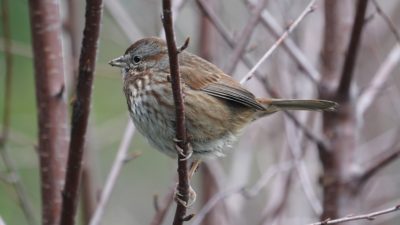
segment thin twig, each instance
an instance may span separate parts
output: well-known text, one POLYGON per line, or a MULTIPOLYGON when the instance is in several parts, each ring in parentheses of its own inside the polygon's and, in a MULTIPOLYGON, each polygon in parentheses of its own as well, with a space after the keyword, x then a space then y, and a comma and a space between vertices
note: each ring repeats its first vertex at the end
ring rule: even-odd
POLYGON ((377 98, 379 94, 383 89, 384 85, 387 81, 393 70, 399 65, 400 57, 400 44, 396 44, 384 61, 381 65, 371 81, 367 89, 363 91, 358 100, 357 109, 357 118, 361 118, 368 109, 377 98))
MULTIPOLYGON (((162 20, 165 31, 169 59, 171 78, 171 86, 173 93, 174 102, 176 114, 176 140, 178 140, 177 145, 177 152, 182 151, 182 154, 178 154, 178 172, 179 180, 177 189, 183 202, 188 202, 189 198, 189 184, 187 166, 187 159, 185 159, 189 153, 188 149, 185 124, 184 101, 182 94, 182 89, 179 71, 178 56, 178 52, 175 41, 171 7, 171 0, 162 0, 163 17, 162 20)), ((185 205, 178 203, 175 214, 173 224, 176 225, 181 225, 186 219, 186 213, 187 209, 185 205)))
POLYGON ((322 211, 322 207, 313 186, 312 185, 309 174, 306 167, 304 158, 305 151, 301 149, 302 138, 298 133, 296 136, 297 129, 301 130, 294 124, 290 123, 289 124, 287 118, 285 123, 287 138, 289 146, 290 151, 294 160, 295 168, 296 168, 301 185, 307 199, 313 210, 316 215, 320 215, 322 211))
POLYGON ((134 21, 129 15, 120 1, 110 0, 105 0, 104 2, 105 8, 111 15, 114 19, 130 42, 132 42, 142 35, 142 31, 141 33, 139 29, 134 22, 134 21))
POLYGON ((350 41, 347 50, 346 58, 345 59, 342 72, 340 81, 337 93, 338 98, 344 101, 348 100, 350 97, 350 90, 352 79, 354 75, 354 70, 356 63, 357 55, 361 40, 361 37, 365 22, 365 16, 368 3, 368 0, 359 0, 357 5, 357 9, 352 30, 350 41))
MULTIPOLYGON (((274 221, 278 219, 279 214, 283 215, 282 214, 285 205, 288 199, 289 194, 288 194, 292 184, 293 184, 294 164, 293 166, 280 174, 274 180, 271 184, 269 193, 273 193, 269 198, 264 207, 262 208, 259 220, 256 224, 265 225, 274 224, 274 221)), ((287 162, 293 160, 293 157, 290 155, 288 146, 285 146, 280 153, 279 159, 283 162, 287 162)))
POLYGON ((261 18, 261 14, 267 2, 267 0, 258 0, 258 2, 253 11, 252 9, 252 15, 248 21, 248 22, 240 33, 241 34, 237 40, 235 47, 228 61, 228 64, 224 70, 225 71, 229 74, 233 73, 239 61, 247 46, 254 31, 256 26, 259 22, 261 18))
POLYGON ((366 220, 371 221, 375 219, 379 216, 397 211, 399 211, 400 209, 400 205, 399 205, 383 210, 370 213, 367 214, 357 215, 352 216, 352 215, 337 219, 328 219, 324 221, 313 223, 308 225, 322 225, 335 224, 352 221, 359 220, 366 220))
MULTIPOLYGON (((288 37, 283 41, 282 46, 289 55, 299 66, 303 70, 304 70, 306 75, 314 84, 318 82, 320 78, 320 74, 319 72, 302 51, 290 37, 288 37)), ((280 26, 276 20, 267 9, 263 9, 262 16, 261 24, 265 26, 275 38, 279 38, 280 34, 282 33, 284 29, 280 27, 280 26)), ((254 6, 254 1, 246 0, 249 6, 254 6)))
POLYGON ((214 195, 204 206, 196 215, 196 216, 192 222, 191 225, 197 225, 201 224, 201 223, 208 212, 220 201, 235 194, 242 192, 244 189, 244 187, 240 186, 242 187, 234 187, 227 190, 223 190, 214 195))
MULTIPOLYGON (((32 51, 31 46, 32 48, 32 46, 26 43, 20 42, 22 41, 10 40, 10 44, 12 45, 11 52, 14 56, 21 56, 29 59, 33 58, 32 51)), ((0 51, 5 52, 6 46, 4 45, 0 45, 0 51)), ((4 42, 4 38, 2 37, 0 37, 0 42, 4 42)))
POLYGON ((307 15, 313 11, 314 9, 314 5, 317 0, 311 0, 309 3, 300 15, 286 30, 280 37, 270 48, 261 58, 254 66, 240 81, 240 83, 243 83, 250 79, 261 64, 270 56, 283 41, 298 25, 305 17, 307 15))
POLYGON ((364 183, 367 181, 374 175, 380 171, 394 161, 399 158, 400 154, 400 148, 395 148, 391 147, 390 149, 385 152, 380 154, 381 156, 378 160, 367 168, 364 173, 360 176, 359 181, 364 183))
MULTIPOLYGON (((215 13, 207 4, 204 0, 197 0, 199 7, 202 11, 210 20, 213 24, 217 30, 231 48, 235 47, 235 42, 233 38, 228 29, 224 26, 222 22, 215 13)), ((305 126, 298 121, 297 118, 293 116, 289 111, 284 113, 290 117, 296 125, 297 124, 305 133, 307 138, 314 142, 319 146, 326 148, 326 144, 316 135, 305 126)), ((269 81, 266 77, 261 75, 258 71, 254 71, 255 76, 262 80, 266 90, 273 98, 280 98, 276 91, 272 87, 269 81)), ((242 55, 242 59, 248 68, 252 68, 253 66, 250 58, 246 55, 242 55)))
POLYGON ((273 165, 268 167, 268 168, 251 188, 245 188, 243 194, 246 197, 252 197, 257 196, 262 189, 263 188, 267 185, 274 176, 280 172, 288 171, 294 167, 294 162, 292 161, 286 161, 273 165))
POLYGON ((374 5, 376 9, 378 14, 379 14, 386 23, 391 31, 394 35, 398 43, 400 44, 400 34, 398 30, 397 31, 396 26, 390 18, 382 9, 376 0, 372 0, 372 2, 374 5))
POLYGON ((162 224, 169 209, 173 202, 174 190, 175 192, 174 188, 171 188, 168 192, 164 198, 162 207, 159 205, 155 215, 154 216, 150 224, 151 225, 160 225, 162 224))
POLYGON ((8 0, 2 0, 2 15, 3 35, 5 63, 5 72, 4 95, 4 103, 3 114, 2 127, 0 135, 0 153, 6 169, 8 175, 12 177, 11 183, 17 195, 19 203, 26 219, 28 224, 34 225, 36 222, 31 203, 27 194, 24 186, 17 171, 17 167, 8 152, 7 143, 9 139, 9 133, 11 114, 12 90, 13 70, 12 72, 13 62, 12 47, 10 22, 8 13, 9 11, 8 0))
POLYGON ((135 127, 131 121, 129 121, 126 128, 115 158, 110 171, 107 178, 99 200, 93 215, 90 221, 89 225, 96 225, 100 224, 104 211, 109 199, 117 179, 119 175, 123 165, 124 165, 129 147, 132 140, 133 135, 135 131, 135 127))
POLYGON ((81 172, 84 146, 89 115, 93 80, 97 53, 102 14, 102 8, 103 4, 102 0, 87 0, 86 3, 85 26, 83 36, 81 52, 79 64, 79 72, 77 85, 76 100, 74 101, 72 115, 71 140, 69 148, 69 153, 67 167, 66 181, 63 192, 62 210, 61 219, 61 225, 73 225, 75 222, 75 216, 77 208, 78 198, 78 194, 81 172))
MULTIPOLYGON (((180 11, 183 7, 188 1, 189 0, 175 0, 173 1, 172 2, 171 10, 173 13, 173 22, 175 22, 178 16, 180 11)), ((159 37, 165 37, 165 32, 164 28, 161 28, 158 34, 159 37)))
POLYGON ((327 149, 328 144, 326 143, 325 139, 323 139, 318 136, 311 131, 311 130, 298 120, 298 118, 293 115, 293 113, 286 111, 284 111, 285 115, 290 119, 292 120, 292 121, 296 126, 296 127, 300 129, 309 140, 313 142, 319 147, 325 149, 327 149))

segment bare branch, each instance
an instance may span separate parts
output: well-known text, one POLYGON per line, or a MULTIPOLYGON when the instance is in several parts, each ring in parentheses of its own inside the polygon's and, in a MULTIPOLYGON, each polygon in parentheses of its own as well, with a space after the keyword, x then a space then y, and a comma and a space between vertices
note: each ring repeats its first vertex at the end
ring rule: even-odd
POLYGON ((259 22, 261 17, 261 14, 267 2, 267 0, 258 0, 258 2, 254 10, 252 10, 252 15, 243 29, 240 33, 241 34, 238 38, 237 41, 238 40, 232 53, 230 58, 228 60, 228 64, 224 70, 229 74, 233 73, 241 57, 241 56, 244 52, 254 30, 256 26, 259 22))
POLYGON ((38 148, 40 164, 41 187, 42 199, 42 217, 43 225, 51 225, 58 224, 60 219, 62 196, 61 194, 65 177, 65 162, 67 147, 67 105, 64 98, 65 94, 65 88, 62 53, 61 37, 61 22, 59 12, 58 1, 48 1, 30 0, 29 2, 32 42, 34 57, 36 92, 39 132, 38 148))
MULTIPOLYGON (((173 22, 175 22, 178 16, 178 14, 183 7, 188 1, 189 0, 175 0, 173 1, 172 2, 171 11, 173 12, 172 17, 173 15, 173 22)), ((164 37, 165 35, 165 33, 164 28, 161 28, 158 36, 160 37, 164 37)))
POLYGON ((251 188, 245 188, 243 194, 246 197, 252 197, 257 196, 262 189, 263 188, 267 185, 274 176, 280 172, 282 172, 287 171, 291 169, 295 166, 293 161, 285 161, 268 167, 268 168, 257 181, 251 188))
POLYGON ((213 208, 218 202, 228 197, 241 192, 243 191, 243 187, 234 187, 227 190, 222 190, 213 196, 204 206, 197 214, 194 218, 191 224, 192 225, 200 225, 204 218, 213 208))
POLYGON ((352 31, 350 40, 347 51, 346 57, 343 68, 341 78, 337 92, 337 95, 340 99, 345 101, 349 99, 350 89, 353 76, 353 72, 356 64, 357 55, 359 46, 361 41, 361 36, 365 22, 365 16, 368 3, 368 0, 359 0, 358 3, 352 31))
POLYGON ((112 16, 115 20, 116 22, 122 30, 124 34, 128 39, 128 40, 132 42, 136 40, 141 34, 142 33, 136 25, 132 19, 121 4, 120 1, 110 0, 105 0, 104 2, 105 8, 112 16))
MULTIPOLYGON (((176 140, 180 140, 176 143, 178 148, 182 150, 183 154, 178 154, 178 170, 179 180, 177 189, 181 196, 181 200, 187 202, 189 198, 189 184, 187 166, 187 159, 184 158, 189 155, 187 141, 185 124, 184 101, 182 94, 182 89, 179 71, 178 56, 178 52, 175 41, 171 7, 171 0, 162 0, 163 18, 162 20, 165 31, 169 59, 171 78, 171 84, 176 112, 176 140)), ((173 225, 179 225, 184 223, 186 215, 186 206, 182 204, 177 204, 173 225)))
POLYGON ((190 40, 190 39, 191 38, 187 37, 184 43, 181 47, 177 48, 177 52, 178 54, 182 52, 188 47, 190 40))
MULTIPOLYGON (((332 218, 339 217, 341 213, 347 211, 348 204, 340 204, 341 202, 350 201, 349 196, 353 196, 346 191, 350 191, 341 185, 344 183, 343 178, 347 171, 355 150, 355 121, 353 107, 350 106, 350 102, 347 104, 342 104, 337 113, 323 113, 323 133, 325 137, 329 137, 329 144, 328 148, 318 147, 319 158, 323 169, 320 185, 322 189, 323 202, 322 200, 323 213, 320 217, 322 221, 327 218, 332 218)), ((340 68, 343 68, 343 56, 346 52, 346 46, 348 46, 349 32, 353 23, 353 1, 340 0, 334 1, 324 1, 324 8, 325 8, 323 45, 321 52, 322 76, 320 81, 319 92, 320 98, 327 99, 335 99, 337 84, 341 74, 340 68)))
POLYGON ((135 131, 135 127, 131 121, 129 121, 124 133, 122 140, 119 147, 115 158, 110 171, 107 178, 99 200, 94 213, 90 221, 89 225, 96 225, 100 224, 104 211, 109 199, 117 179, 119 175, 123 165, 124 165, 129 147, 132 140, 133 135, 135 131))
POLYGON ((376 219, 376 217, 390 213, 400 210, 400 205, 399 205, 383 210, 374 212, 366 214, 358 215, 352 215, 337 219, 328 219, 324 221, 310 224, 308 225, 324 225, 335 224, 352 221, 359 220, 366 220, 371 221, 375 219, 376 219))
POLYGON ((398 30, 397 31, 396 26, 390 18, 382 9, 376 0, 372 0, 372 2, 374 5, 378 13, 383 19, 386 23, 391 31, 395 37, 398 43, 400 44, 400 34, 398 30))
POLYGON ((79 72, 76 93, 76 99, 73 104, 72 118, 71 137, 67 167, 66 181, 63 192, 62 210, 61 219, 61 225, 73 225, 77 207, 78 197, 78 192, 80 180, 84 146, 89 115, 92 89, 93 78, 95 67, 96 58, 102 13, 102 0, 87 0, 86 4, 85 25, 83 36, 81 52, 79 64, 79 72))
MULTIPOLYGON (((288 37, 283 41, 282 46, 289 55, 301 68, 310 79, 314 83, 318 83, 320 76, 319 72, 302 51, 290 37, 288 37)), ((265 26, 275 38, 279 38, 280 34, 284 32, 284 29, 280 27, 280 26, 276 20, 267 9, 263 9, 262 16, 261 24, 265 26)), ((248 5, 254 6, 253 1, 247 0, 248 5)))
POLYGON ((365 171, 359 179, 359 181, 364 183, 367 181, 377 173, 400 157, 400 148, 390 148, 390 150, 388 150, 384 153, 380 154, 383 155, 378 159, 373 161, 376 161, 368 168, 365 171))
MULTIPOLYGON (((235 45, 235 42, 233 38, 228 29, 224 26, 222 22, 209 6, 207 4, 204 0, 197 0, 199 7, 202 11, 210 20, 218 31, 232 49, 235 45)), ((305 132, 307 138, 314 142, 319 146, 326 148, 325 143, 316 135, 305 126, 298 121, 296 117, 294 117, 289 111, 284 113, 290 117, 293 121, 298 126, 305 132)), ((267 78, 256 71, 254 71, 255 76, 262 80, 266 90, 272 96, 270 97, 279 98, 279 96, 276 90, 272 88, 267 78)), ((242 55, 242 59, 249 69, 253 67, 253 65, 250 58, 246 55, 242 55)))
POLYGON ((321 202, 318 198, 316 192, 313 187, 310 178, 309 173, 307 170, 304 159, 305 151, 302 147, 302 137, 297 134, 297 129, 299 129, 295 124, 289 123, 287 119, 285 119, 285 124, 287 137, 289 148, 293 158, 296 170, 298 174, 298 178, 300 181, 303 190, 305 194, 306 198, 311 206, 311 207, 316 215, 320 215, 322 211, 322 207, 320 203, 321 202))
POLYGON ((400 45, 396 44, 384 61, 381 65, 371 81, 368 87, 360 96, 358 100, 357 109, 357 118, 361 118, 377 98, 379 94, 383 89, 384 84, 386 83, 390 76, 392 71, 398 66, 400 59, 400 45))
POLYGON ((165 217, 169 209, 173 202, 174 190, 175 192, 174 188, 171 188, 166 195, 163 200, 163 204, 162 206, 158 206, 158 210, 157 208, 156 213, 154 216, 150 224, 151 225, 159 225, 163 224, 165 217))
POLYGON ((309 3, 300 15, 286 30, 280 37, 270 48, 261 58, 253 67, 240 81, 241 84, 245 83, 248 80, 252 77, 254 73, 263 62, 270 56, 283 41, 298 25, 305 17, 307 15, 313 11, 316 0, 311 0, 309 3))

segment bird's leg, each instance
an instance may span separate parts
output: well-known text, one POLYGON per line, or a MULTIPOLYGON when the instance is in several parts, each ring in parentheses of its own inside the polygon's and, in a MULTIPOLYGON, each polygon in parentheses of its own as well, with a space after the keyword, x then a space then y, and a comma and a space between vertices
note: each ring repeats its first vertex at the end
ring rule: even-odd
POLYGON ((183 194, 180 193, 178 187, 178 182, 177 185, 175 189, 174 197, 175 201, 176 201, 181 204, 187 208, 193 205, 196 200, 197 195, 195 191, 193 189, 189 183, 188 196, 188 200, 186 201, 182 200, 183 194))
POLYGON ((190 184, 191 180, 192 179, 194 174, 197 170, 202 161, 200 160, 194 160, 191 165, 188 173, 189 191, 189 197, 187 202, 186 202, 179 198, 182 197, 182 193, 181 195, 176 187, 175 196, 177 197, 175 198, 176 200, 177 201, 186 207, 189 207, 194 204, 197 195, 193 188, 192 188, 190 184))
MULTIPOLYGON (((178 183, 177 185, 174 196, 176 201, 186 207, 189 207, 194 204, 194 203, 196 199, 197 195, 193 188, 191 187, 190 182, 201 161, 202 160, 195 160, 192 164, 189 170, 188 175, 188 181, 189 185, 188 194, 188 200, 186 201, 182 200, 183 195, 179 192, 178 187, 178 183)), ((185 161, 189 159, 192 155, 193 153, 193 149, 189 142, 188 144, 188 152, 186 155, 183 153, 183 149, 178 146, 178 144, 176 144, 176 148, 179 154, 185 158, 179 160, 184 161, 185 161)), ((173 141, 178 142, 178 139, 173 141)))
POLYGON ((194 160, 191 165, 190 169, 189 170, 188 176, 189 180, 191 180, 194 174, 197 170, 202 161, 200 160, 194 160))

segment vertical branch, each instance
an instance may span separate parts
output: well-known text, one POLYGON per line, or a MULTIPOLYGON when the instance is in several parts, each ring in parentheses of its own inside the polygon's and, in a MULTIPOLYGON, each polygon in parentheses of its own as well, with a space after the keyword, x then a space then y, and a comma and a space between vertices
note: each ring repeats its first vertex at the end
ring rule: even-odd
MULTIPOLYGON (((338 1, 325 1, 325 22, 324 41, 321 54, 322 64, 322 74, 319 93, 321 98, 331 99, 334 98, 335 86, 340 76, 340 72, 339 68, 343 65, 343 56, 345 53, 348 42, 348 35, 346 35, 351 26, 351 2, 346 0, 338 1)), ((324 134, 331 139, 331 146, 327 147, 318 146, 320 160, 323 168, 323 174, 321 178, 321 184, 323 192, 323 212, 320 217, 322 221, 327 218, 334 218, 338 217, 339 212, 339 201, 338 197, 339 193, 339 171, 342 152, 348 150, 340 150, 345 146, 344 140, 348 140, 352 139, 351 134, 339 132, 334 132, 334 128, 336 120, 333 113, 328 114, 324 114, 323 127, 324 134), (333 147, 337 147, 335 152, 333 147)), ((347 147, 351 148, 355 147, 352 141, 347 141, 347 147)), ((342 125, 349 121, 347 120, 340 123, 342 125)), ((344 107, 341 105, 340 110, 344 107)))
POLYGON ((71 142, 69 148, 69 153, 67 165, 67 170, 66 181, 63 193, 61 224, 64 225, 73 225, 77 206, 77 193, 79 189, 84 145, 87 126, 90 109, 90 104, 92 88, 93 76, 94 72, 98 41, 100 29, 100 22, 102 14, 102 0, 86 0, 86 17, 79 66, 79 73, 78 78, 76 99, 73 105, 71 135, 71 142))
MULTIPOLYGON (((187 202, 189 198, 189 186, 187 166, 187 161, 184 156, 188 155, 188 150, 185 123, 184 105, 180 80, 178 60, 178 51, 176 47, 173 26, 171 6, 171 0, 162 0, 163 14, 163 19, 162 19, 166 37, 169 58, 171 78, 172 88, 176 114, 176 133, 177 147, 182 149, 183 154, 178 154, 178 170, 179 180, 177 189, 182 196, 183 201, 187 202)), ((186 214, 186 206, 178 203, 175 214, 173 224, 176 225, 183 224, 186 214)))
POLYGON ((340 99, 347 100, 349 99, 350 88, 356 62, 358 50, 361 40, 361 36, 364 25, 365 16, 368 3, 368 0, 359 0, 358 2, 357 9, 354 22, 350 40, 345 60, 342 72, 341 79, 337 92, 337 94, 340 99))
MULTIPOLYGON (((67 45, 69 48, 64 52, 67 59, 68 66, 66 66, 66 74, 67 91, 68 97, 73 99, 75 94, 79 63, 80 45, 81 45, 83 24, 80 23, 83 21, 84 15, 80 13, 81 1, 79 0, 69 0, 67 3, 67 7, 68 15, 65 23, 65 27, 68 38, 69 39, 67 45)), ((80 194, 82 207, 81 219, 84 224, 88 224, 94 212, 97 201, 97 184, 94 172, 93 158, 89 141, 85 146, 82 169, 82 182, 80 194)), ((87 135, 90 136, 91 130, 89 125, 87 135)))
POLYGON ((67 107, 64 95, 65 86, 64 81, 62 53, 61 38, 61 23, 60 19, 58 1, 48 1, 30 0, 29 3, 35 73, 36 91, 39 133, 38 147, 40 166, 42 201, 42 220, 44 225, 54 225, 59 223, 61 208, 61 192, 64 181, 65 167, 65 159, 67 147, 67 107))
POLYGON ((5 166, 6 170, 9 175, 13 177, 12 184, 17 194, 18 200, 24 214, 26 218, 28 224, 35 224, 36 222, 34 217, 33 210, 25 189, 17 172, 16 166, 14 162, 10 156, 7 148, 7 144, 9 136, 9 128, 11 116, 12 88, 12 78, 13 56, 11 50, 12 49, 11 34, 9 15, 8 13, 9 11, 8 0, 2 0, 2 9, 1 13, 4 41, 5 69, 4 97, 4 107, 3 114, 2 127, 0 135, 0 153, 5 166))
POLYGON ((323 128, 323 132, 330 141, 330 145, 325 148, 319 146, 319 155, 323 169, 323 175, 321 181, 323 192, 323 212, 321 216, 321 220, 338 217, 353 206, 355 195, 359 189, 355 179, 353 179, 354 172, 352 168, 356 143, 356 124, 354 107, 350 99, 350 89, 354 71, 358 49, 361 37, 368 0, 359 0, 357 5, 356 14, 353 21, 346 21, 349 16, 349 1, 325 1, 325 29, 324 43, 322 52, 323 66, 323 76, 321 80, 320 91, 321 98, 334 99, 340 104, 339 110, 335 113, 324 113, 323 128), (350 41, 346 31, 350 27, 352 27, 350 41), (339 82, 338 89, 333 84, 339 82), (342 62, 344 53, 347 57, 342 62), (342 68, 341 72, 338 68, 342 68))

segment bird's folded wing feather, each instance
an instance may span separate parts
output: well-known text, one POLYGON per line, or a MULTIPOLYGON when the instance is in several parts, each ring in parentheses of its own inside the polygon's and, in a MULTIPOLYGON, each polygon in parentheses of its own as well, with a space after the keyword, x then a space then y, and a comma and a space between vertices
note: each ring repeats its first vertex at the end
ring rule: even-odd
POLYGON ((265 109, 261 104, 257 102, 255 96, 250 92, 245 89, 238 83, 229 76, 225 74, 220 70, 216 67, 210 63, 198 57, 194 56, 198 59, 196 62, 196 66, 190 64, 195 63, 191 60, 185 60, 185 62, 180 64, 180 73, 183 80, 186 85, 195 90, 199 90, 204 92, 212 96, 224 99, 238 103, 259 110, 263 110, 265 109))

